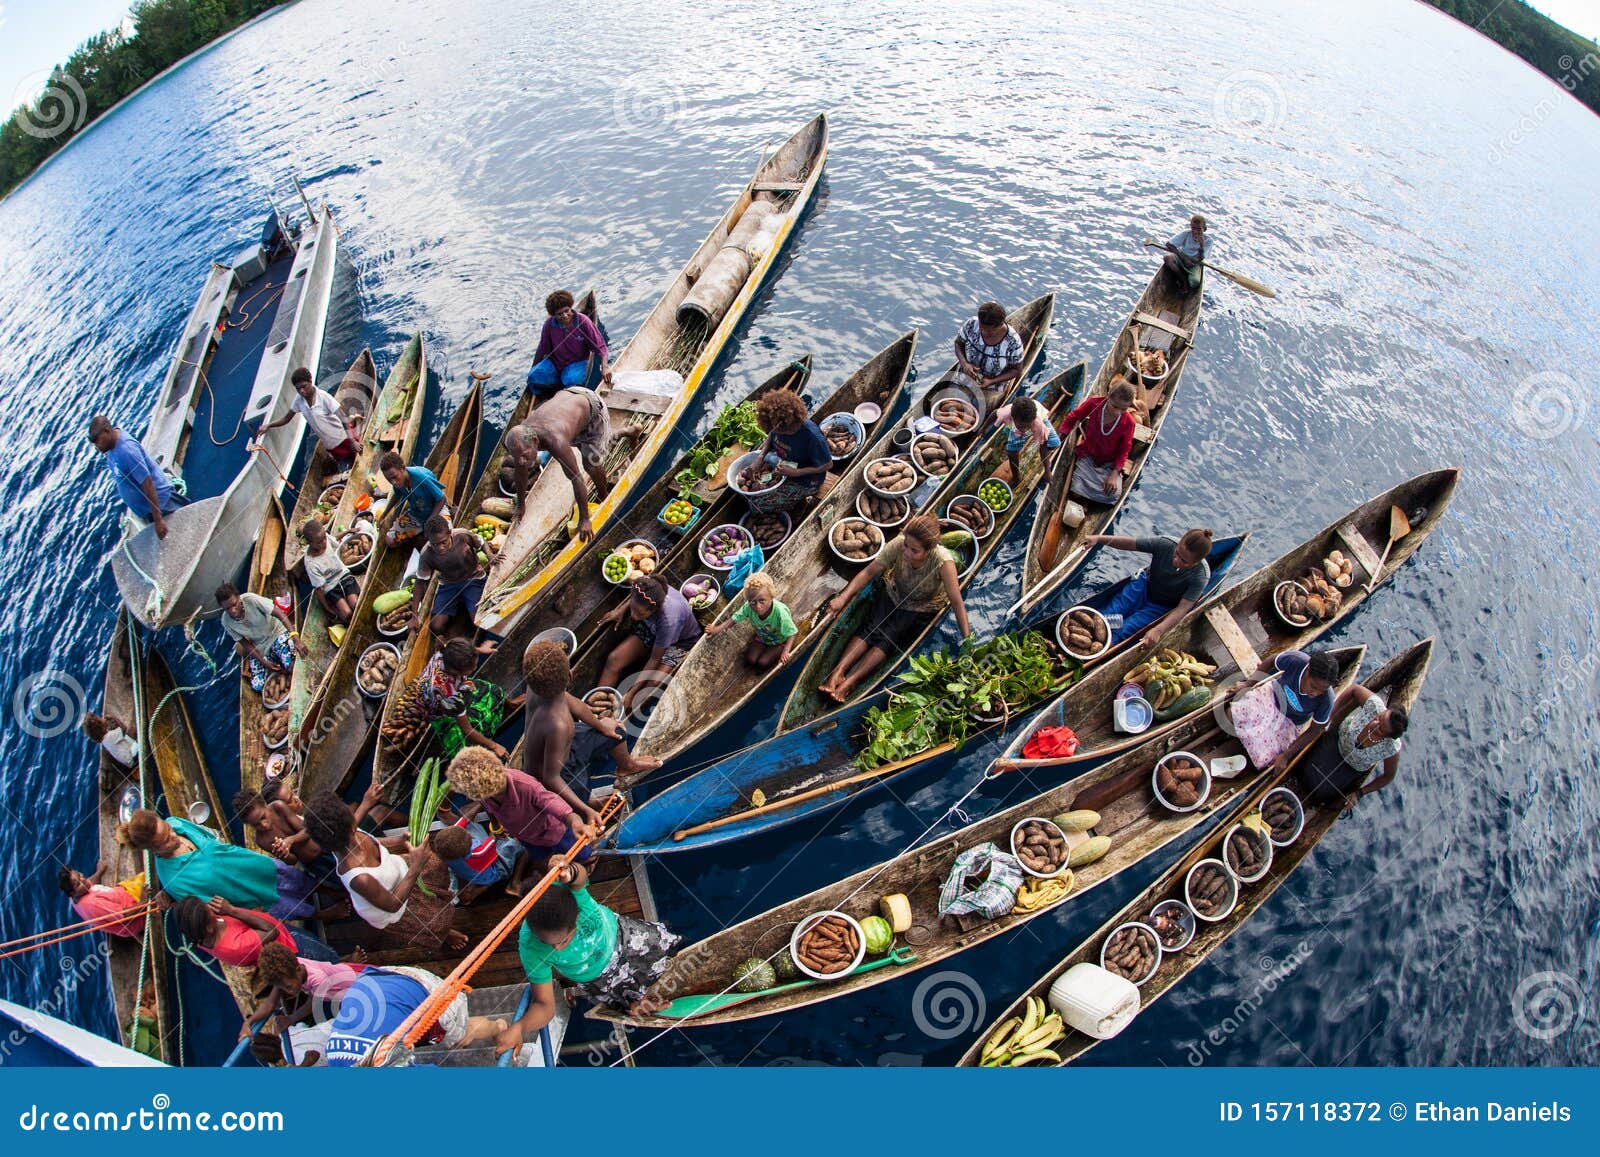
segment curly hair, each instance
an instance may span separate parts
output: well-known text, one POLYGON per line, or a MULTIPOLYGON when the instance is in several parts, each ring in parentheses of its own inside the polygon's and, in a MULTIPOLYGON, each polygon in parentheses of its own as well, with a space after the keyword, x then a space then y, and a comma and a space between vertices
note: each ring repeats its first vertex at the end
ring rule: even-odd
POLYGON ((761 427, 769 433, 801 424, 808 418, 809 412, 803 400, 793 390, 785 389, 770 390, 756 401, 757 418, 761 427))
POLYGON ((569 291, 563 289, 554 291, 548 295, 545 301, 545 307, 548 315, 553 317, 563 310, 574 306, 575 302, 574 295, 569 291))
POLYGON ((902 536, 912 539, 925 549, 931 549, 938 543, 940 536, 940 525, 936 517, 930 514, 920 514, 908 521, 902 529, 902 536))
POLYGON ((256 967, 261 984, 267 987, 282 986, 283 982, 299 982, 300 963, 294 953, 282 943, 275 941, 262 946, 256 967))
POLYGON ((356 826, 353 813, 338 794, 330 790, 319 792, 306 802, 304 816, 305 829, 310 838, 324 849, 337 854, 348 849, 354 837, 356 826))
POLYGON ((234 815, 242 820, 255 807, 264 806, 265 802, 257 791, 247 788, 241 788, 232 795, 231 804, 234 815))
POLYGON ((433 851, 442 859, 446 861, 461 860, 470 853, 472 846, 472 835, 464 828, 455 826, 448 826, 435 831, 429 838, 429 843, 433 851))
POLYGON ((497 757, 485 748, 469 746, 456 755, 448 767, 446 775, 453 790, 476 802, 496 796, 506 789, 507 783, 506 771, 497 757))
POLYGON ((776 589, 774 581, 765 570, 758 570, 747 577, 744 586, 747 596, 752 596, 759 591, 771 598, 775 598, 776 589))
POLYGON ((147 808, 141 808, 134 811, 127 822, 118 826, 116 833, 116 838, 119 844, 141 851, 149 849, 153 844, 161 819, 155 811, 147 808))
POLYGON ((571 684, 571 669, 565 646, 555 641, 531 643, 524 653, 522 660, 522 670, 529 692, 542 699, 553 699, 565 693, 571 684))

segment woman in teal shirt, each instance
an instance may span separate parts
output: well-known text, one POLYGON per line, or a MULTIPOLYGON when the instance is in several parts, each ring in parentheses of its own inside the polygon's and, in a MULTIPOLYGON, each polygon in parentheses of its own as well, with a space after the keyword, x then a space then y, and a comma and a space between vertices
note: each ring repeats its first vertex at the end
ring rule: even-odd
POLYGON ((681 938, 661 924, 621 916, 593 899, 587 890, 588 872, 580 863, 566 866, 559 883, 553 884, 532 906, 521 929, 518 948, 532 990, 528 1011, 498 1036, 497 1047, 501 1052, 515 1048, 550 1022, 555 1014, 554 973, 576 986, 578 992, 602 1005, 640 1015, 664 1006, 645 997, 648 990, 664 973, 681 938))
POLYGON ((118 831, 119 842, 140 851, 150 851, 161 890, 175 902, 190 896, 206 902, 217 895, 240 907, 268 911, 279 902, 276 861, 261 853, 222 841, 214 831, 177 816, 163 819, 151 809, 137 809, 118 831))

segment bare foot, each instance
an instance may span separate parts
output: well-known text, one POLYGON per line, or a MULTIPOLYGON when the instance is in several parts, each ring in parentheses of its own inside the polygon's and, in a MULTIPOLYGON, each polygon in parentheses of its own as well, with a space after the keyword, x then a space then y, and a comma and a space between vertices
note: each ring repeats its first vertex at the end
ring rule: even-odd
POLYGON ((839 688, 828 685, 824 685, 818 688, 819 693, 839 704, 845 704, 848 692, 839 688))
POLYGON ((472 884, 462 888, 457 894, 455 904, 459 907, 465 907, 470 905, 481 896, 486 889, 485 885, 479 884, 472 884))
POLYGON ((350 919, 353 915, 352 905, 347 901, 321 909, 317 914, 319 919, 325 923, 333 923, 350 919))
POLYGON ((663 766, 664 760, 653 757, 632 757, 624 764, 619 762, 618 771, 619 776, 628 777, 636 777, 658 769, 663 766))
POLYGON ((668 1002, 646 996, 635 1002, 629 1008, 629 1015, 637 1017, 652 1014, 666 1007, 668 1002))
POLYGON ((364 947, 358 945, 350 954, 347 962, 356 964, 365 963, 367 959, 367 954, 364 947))
POLYGON ((468 937, 461 931, 451 928, 445 935, 445 946, 450 949, 458 951, 467 947, 469 943, 468 937))

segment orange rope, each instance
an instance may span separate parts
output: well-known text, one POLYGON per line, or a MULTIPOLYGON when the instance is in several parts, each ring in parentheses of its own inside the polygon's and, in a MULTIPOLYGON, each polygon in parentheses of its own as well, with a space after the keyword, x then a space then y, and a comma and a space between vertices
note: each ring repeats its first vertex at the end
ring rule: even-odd
POLYGON ((146 901, 114 915, 97 917, 45 931, 34 933, 5 942, 0 942, 0 949, 9 949, 39 939, 78 929, 87 929, 91 930, 119 923, 147 913, 153 908, 153 901, 146 901))
MULTIPOLYGON (((579 837, 572 848, 564 855, 553 857, 545 875, 456 967, 440 986, 391 1033, 380 1041, 370 1055, 370 1064, 380 1066, 395 1046, 414 1047, 433 1026, 455 998, 468 990, 467 982, 523 920, 533 905, 549 888, 589 842, 588 837, 579 837)), ((613 793, 604 803, 600 811, 602 831, 621 813, 623 803, 620 793, 613 793)))
POLYGON ((152 914, 154 910, 152 905, 142 910, 132 909, 119 913, 114 917, 97 922, 90 921, 91 926, 57 935, 50 933, 43 933, 39 935, 52 937, 0 954, 0 960, 26 954, 42 948, 94 933, 96 931, 116 925, 139 916, 152 914))

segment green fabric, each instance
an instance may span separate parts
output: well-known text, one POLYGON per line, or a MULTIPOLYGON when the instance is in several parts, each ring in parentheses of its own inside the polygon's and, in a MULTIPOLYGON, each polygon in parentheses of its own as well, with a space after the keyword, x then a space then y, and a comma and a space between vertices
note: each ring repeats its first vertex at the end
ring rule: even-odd
POLYGON ((545 943, 524 923, 520 931, 518 949, 528 980, 533 983, 547 983, 553 979, 553 970, 558 970, 567 981, 580 984, 597 979, 610 964, 616 951, 618 935, 618 917, 613 911, 593 900, 587 887, 572 890, 578 909, 575 934, 566 947, 556 950, 545 943))
POLYGON ((753 626, 761 643, 768 646, 780 644, 798 632, 790 611, 781 601, 774 599, 769 613, 764 619, 757 616, 754 608, 748 600, 737 609, 732 616, 732 621, 747 623, 753 626))
POLYGON ((193 843, 197 850, 190 854, 174 857, 153 857, 157 876, 164 891, 176 901, 191 896, 206 901, 218 895, 239 906, 264 911, 278 902, 276 864, 270 857, 243 847, 222 842, 215 832, 181 817, 169 817, 166 822, 181 836, 193 843))
MULTIPOLYGON (((505 691, 500 686, 491 682, 474 680, 468 699, 465 712, 474 728, 483 735, 492 739, 504 724, 505 691)), ((468 745, 456 716, 433 720, 431 725, 440 743, 447 763, 468 745)))

